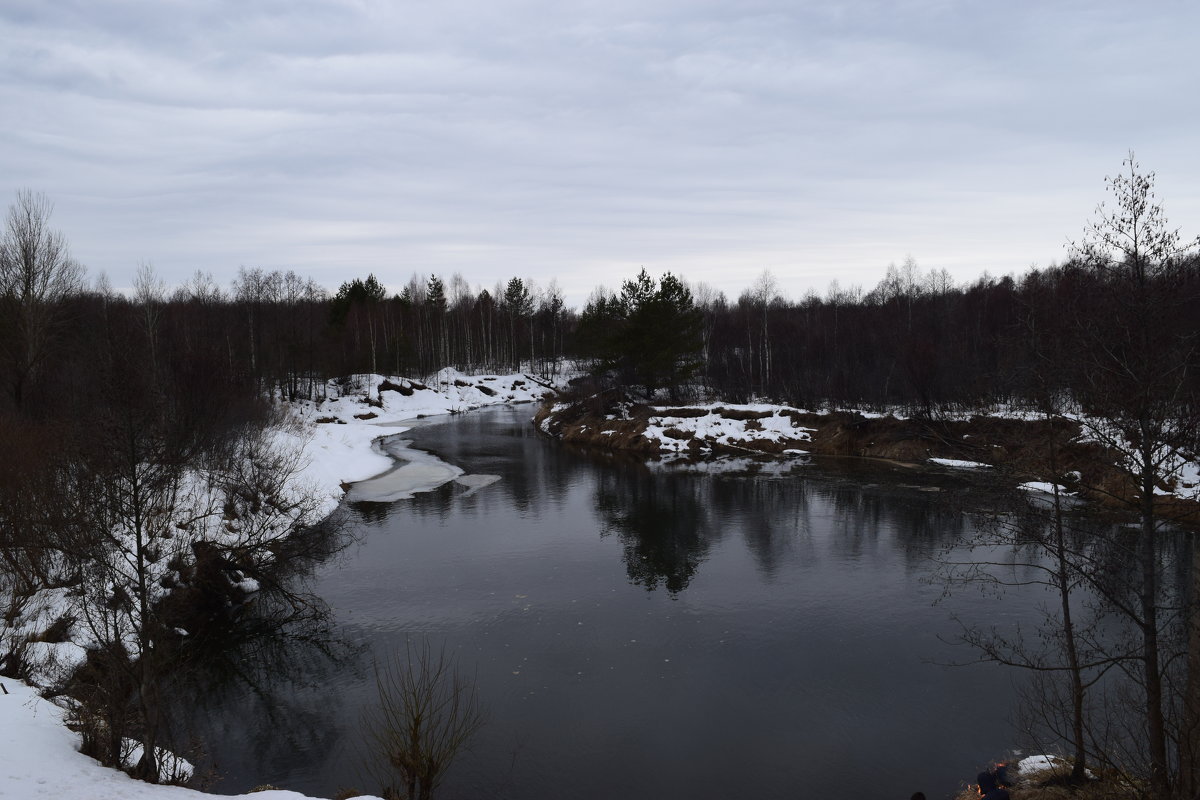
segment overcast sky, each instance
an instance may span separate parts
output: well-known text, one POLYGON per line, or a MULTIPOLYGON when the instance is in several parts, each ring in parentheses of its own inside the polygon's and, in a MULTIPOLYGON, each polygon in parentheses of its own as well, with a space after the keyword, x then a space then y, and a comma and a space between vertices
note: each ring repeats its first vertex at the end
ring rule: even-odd
POLYGON ((615 286, 643 266, 708 283, 735 296, 766 268, 793 298, 829 283, 875 285, 889 264, 913 256, 923 268, 947 268, 959 281, 1061 260, 1131 147, 1145 168, 1155 170, 1168 217, 1188 234, 1200 233, 1200 68, 1194 53, 1200 6, 1193 2, 1107 2, 675 0, 385 2, 374 0, 171 0, 136 2, 0 0, 0 197, 6 207, 21 186, 47 193, 76 258, 120 288, 147 261, 172 285, 203 269, 227 286, 241 265, 293 269, 330 287, 371 272, 396 289, 413 273, 455 273, 486 287, 512 276, 558 281, 575 305, 598 283, 615 286))

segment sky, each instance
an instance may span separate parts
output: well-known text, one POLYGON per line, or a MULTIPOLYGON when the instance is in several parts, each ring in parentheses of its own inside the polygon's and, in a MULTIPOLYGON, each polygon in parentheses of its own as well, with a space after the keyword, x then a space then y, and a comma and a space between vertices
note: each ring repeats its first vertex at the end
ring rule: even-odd
POLYGON ((1192 54, 1200 7, 1194 2, 927 0, 812 2, 805 0, 525 0, 390 2, 379 0, 54 0, 0 0, 0 202, 7 208, 22 187, 46 193, 76 259, 117 287, 129 286, 142 263, 176 286, 200 269, 227 287, 241 266, 293 270, 330 288, 370 272, 396 290, 413 274, 463 277, 486 288, 514 276, 558 284, 575 306, 598 284, 614 288, 645 266, 737 295, 767 269, 788 297, 824 291, 832 280, 869 289, 906 257, 963 281, 1060 262, 1105 194, 1105 176, 1117 172, 1131 148, 1145 170, 1153 170, 1168 219, 1192 237, 1200 231, 1200 106, 1195 101, 1200 65, 1192 54))

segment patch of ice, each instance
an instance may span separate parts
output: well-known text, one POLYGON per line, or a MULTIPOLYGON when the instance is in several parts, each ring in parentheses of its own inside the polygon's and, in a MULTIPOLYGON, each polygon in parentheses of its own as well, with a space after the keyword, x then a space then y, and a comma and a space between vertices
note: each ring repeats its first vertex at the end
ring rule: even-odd
POLYGON ((417 493, 431 491, 463 475, 463 470, 445 462, 432 454, 409 447, 411 440, 390 439, 382 448, 398 462, 392 468, 374 477, 353 484, 346 494, 346 500, 388 503, 411 498, 417 493))
POLYGON ((463 497, 470 497, 482 489, 500 481, 502 477, 498 475, 480 474, 464 474, 454 479, 454 482, 469 489, 461 495, 463 497))

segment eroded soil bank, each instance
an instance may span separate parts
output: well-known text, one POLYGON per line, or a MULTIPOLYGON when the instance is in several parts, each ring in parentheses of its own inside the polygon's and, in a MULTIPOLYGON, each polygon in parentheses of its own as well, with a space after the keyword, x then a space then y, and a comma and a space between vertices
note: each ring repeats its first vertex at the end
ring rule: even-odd
MULTIPOLYGON (((612 389, 583 399, 545 403, 533 420, 542 432, 569 443, 638 454, 645 457, 704 458, 721 454, 760 454, 764 457, 802 453, 872 458, 916 465, 960 466, 994 470, 1017 483, 1033 481, 1059 484, 1065 490, 1106 504, 1123 505, 1137 496, 1127 472, 1119 468, 1123 454, 1090 438, 1080 421, 1064 417, 971 415, 960 419, 925 419, 867 415, 852 411, 812 412, 782 406, 718 404, 684 407, 650 406, 612 389)), ((1195 485, 1163 485, 1157 502, 1165 514, 1196 523, 1200 504, 1168 493, 1196 494, 1195 485)))

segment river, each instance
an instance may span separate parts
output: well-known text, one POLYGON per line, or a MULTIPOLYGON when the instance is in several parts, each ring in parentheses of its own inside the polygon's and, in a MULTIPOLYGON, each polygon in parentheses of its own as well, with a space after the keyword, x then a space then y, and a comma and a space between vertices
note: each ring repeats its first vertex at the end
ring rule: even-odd
POLYGON ((268 699, 231 701, 208 719, 205 738, 220 779, 213 790, 233 793, 266 783, 328 798, 342 788, 380 789, 362 769, 361 715, 376 693, 370 661, 423 639, 447 650, 476 681, 489 721, 453 765, 440 797, 548 800, 906 797, 918 790, 943 798, 1017 741, 1009 716, 1017 700, 1013 673, 991 665, 947 666, 974 654, 947 642, 960 630, 951 613, 971 622, 1014 623, 1036 615, 1037 593, 994 598, 965 587, 937 605, 943 586, 928 580, 936 555, 971 530, 960 506, 977 501, 968 476, 848 460, 730 461, 688 466, 654 465, 569 449, 536 433, 528 405, 425 420, 402 438, 466 473, 439 489, 390 503, 347 502, 355 543, 316 571, 314 590, 330 604, 341 635, 362 649, 359 657, 302 682, 281 678, 268 699), (269 718, 253 710, 264 702, 278 713, 269 718))

